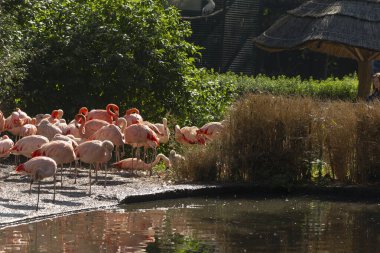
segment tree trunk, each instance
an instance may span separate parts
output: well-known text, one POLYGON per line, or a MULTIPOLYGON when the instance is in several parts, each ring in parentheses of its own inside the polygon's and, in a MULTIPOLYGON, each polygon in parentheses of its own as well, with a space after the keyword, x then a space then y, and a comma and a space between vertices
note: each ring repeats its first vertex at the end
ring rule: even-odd
POLYGON ((362 99, 366 99, 369 94, 370 94, 371 86, 371 62, 369 61, 358 61, 358 76, 359 80, 358 93, 358 98, 362 99))

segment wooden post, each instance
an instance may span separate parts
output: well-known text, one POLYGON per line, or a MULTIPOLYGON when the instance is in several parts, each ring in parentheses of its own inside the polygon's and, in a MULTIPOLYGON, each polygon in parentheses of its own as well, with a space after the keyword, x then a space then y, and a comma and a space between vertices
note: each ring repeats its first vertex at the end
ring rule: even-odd
POLYGON ((367 60, 368 61, 358 61, 358 77, 359 81, 358 92, 358 98, 361 99, 366 99, 368 95, 370 95, 372 81, 371 76, 371 62, 367 60))

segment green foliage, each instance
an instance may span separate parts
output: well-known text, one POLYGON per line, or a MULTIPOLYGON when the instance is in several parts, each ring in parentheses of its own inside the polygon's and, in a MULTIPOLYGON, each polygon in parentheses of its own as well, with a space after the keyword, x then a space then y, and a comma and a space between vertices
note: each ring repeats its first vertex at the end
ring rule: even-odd
POLYGON ((26 74, 25 61, 27 54, 26 50, 24 48, 23 40, 25 39, 20 26, 17 23, 15 17, 6 12, 0 4, 0 88, 0 100, 2 101, 0 110, 8 112, 15 106, 17 105, 18 99, 22 85, 21 81, 23 80, 26 74))
POLYGON ((50 108, 61 107, 72 116, 80 106, 86 105, 90 108, 102 107, 110 102, 118 104, 124 109, 137 106, 147 118, 154 119, 168 111, 178 115, 189 106, 190 91, 195 85, 193 79, 199 71, 194 67, 194 58, 198 56, 197 47, 184 40, 192 33, 189 24, 181 21, 179 12, 174 8, 165 8, 162 2, 157 0, 129 1, 125 0, 109 1, 102 0, 88 1, 60 0, 48 1, 27 1, 24 7, 29 9, 28 15, 23 15, 24 24, 28 29, 31 42, 36 53, 29 65, 29 74, 25 82, 25 91, 27 96, 23 98, 25 104, 32 113, 42 112, 50 108))
POLYGON ((333 78, 329 78, 325 80, 314 80, 311 78, 308 80, 303 80, 299 77, 289 77, 283 76, 273 77, 269 77, 262 75, 257 75, 256 77, 236 74, 232 73, 228 73, 217 76, 222 84, 223 85, 228 85, 233 82, 237 88, 237 92, 241 95, 251 92, 268 92, 275 95, 295 95, 310 96, 323 99, 331 99, 354 100, 357 94, 357 88, 358 80, 356 75, 346 76, 341 79, 333 78))
POLYGON ((201 70, 197 85, 191 90, 192 98, 190 102, 191 104, 191 109, 186 119, 188 124, 202 125, 207 122, 223 120, 224 112, 237 97, 237 86, 234 80, 225 79, 225 74, 214 73, 213 71, 201 70))
POLYGON ((291 95, 308 96, 320 99, 333 99, 348 100, 352 101, 356 99, 358 79, 356 75, 346 76, 342 79, 330 78, 321 81, 311 79, 303 80, 299 77, 288 77, 284 76, 272 77, 268 77, 263 75, 251 76, 237 74, 230 72, 221 74, 211 71, 201 70, 200 77, 197 81, 197 86, 192 90, 191 109, 187 112, 186 123, 189 124, 201 125, 207 122, 214 121, 219 121, 223 119, 225 112, 234 101, 248 93, 259 92, 270 93, 274 95, 291 95))

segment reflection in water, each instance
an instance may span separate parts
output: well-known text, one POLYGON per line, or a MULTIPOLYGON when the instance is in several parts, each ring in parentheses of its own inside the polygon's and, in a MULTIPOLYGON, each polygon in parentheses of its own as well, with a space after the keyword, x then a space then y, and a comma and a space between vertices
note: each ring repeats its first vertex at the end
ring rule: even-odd
POLYGON ((195 198, 134 204, 112 210, 88 212, 7 228, 0 230, 0 252, 167 252, 359 252, 380 252, 380 205, 357 203, 326 201, 298 197, 286 199, 261 199, 255 198, 207 199, 195 198))

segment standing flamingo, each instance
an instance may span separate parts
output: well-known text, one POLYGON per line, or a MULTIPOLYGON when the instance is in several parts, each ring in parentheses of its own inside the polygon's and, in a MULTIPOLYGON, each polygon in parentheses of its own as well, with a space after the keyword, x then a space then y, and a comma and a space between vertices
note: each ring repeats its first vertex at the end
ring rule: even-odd
POLYGON ((37 134, 40 135, 47 137, 50 141, 57 133, 62 134, 62 130, 58 127, 55 125, 50 123, 47 119, 43 119, 37 126, 37 134))
POLYGON ((116 161, 120 161, 120 147, 124 147, 124 140, 123 135, 120 128, 113 124, 108 125, 104 126, 94 133, 92 136, 93 139, 102 141, 107 140, 111 141, 115 146, 115 151, 116 161))
POLYGON ((169 159, 173 168, 177 168, 180 167, 185 160, 185 157, 179 154, 177 154, 175 150, 171 150, 169 155, 169 159))
MULTIPOLYGON (((113 104, 109 104, 106 106, 106 110, 98 109, 94 109, 88 112, 87 117, 87 121, 96 119, 103 120, 109 123, 111 123, 118 118, 119 114, 119 108, 117 105, 113 104)), ((85 109, 82 110, 85 111, 85 109)))
POLYGON ((2 111, 0 111, 0 133, 4 131, 5 129, 4 130, 5 126, 5 119, 4 115, 2 111))
POLYGON ((45 136, 37 135, 30 135, 32 136, 28 136, 24 137, 17 141, 13 147, 10 151, 11 154, 18 155, 22 155, 28 158, 31 158, 32 154, 32 152, 39 148, 44 144, 49 142, 49 141, 45 136))
POLYGON ((35 150, 32 154, 32 157, 42 156, 46 156, 52 158, 56 163, 60 165, 61 169, 61 186, 63 186, 63 164, 70 163, 70 169, 71 167, 71 163, 75 161, 76 155, 75 157, 74 149, 71 143, 66 141, 60 140, 56 140, 42 145, 39 149, 35 150))
MULTIPOLYGON (((97 165, 108 162, 112 156, 112 152, 114 147, 111 141, 105 140, 106 141, 93 140, 91 141, 83 142, 76 147, 75 152, 76 157, 81 161, 90 164, 89 173, 89 193, 91 196, 91 165, 93 164, 97 173, 97 165)), ((106 179, 107 175, 106 173, 105 178, 105 185, 106 183, 106 179)), ((105 171, 107 174, 107 167, 106 165, 105 171)))
POLYGON ((57 134, 52 138, 51 142, 52 141, 60 140, 68 142, 72 145, 74 149, 78 146, 78 143, 73 138, 72 139, 70 135, 57 134))
POLYGON ((169 129, 167 125, 167 119, 165 118, 163 118, 163 123, 156 123, 154 124, 162 134, 162 135, 157 137, 159 137, 159 142, 165 144, 163 143, 167 143, 169 141, 170 133, 169 129))
POLYGON ((136 108, 132 108, 128 110, 127 110, 124 117, 127 121, 127 126, 129 126, 133 124, 137 124, 142 122, 143 120, 142 116, 140 114, 138 109, 136 108))
POLYGON ((34 181, 38 181, 38 197, 37 202, 36 211, 38 211, 39 204, 40 186, 40 181, 48 177, 54 177, 54 187, 53 202, 55 201, 56 183, 56 179, 55 177, 57 166, 56 162, 52 159, 48 157, 35 157, 24 163, 17 166, 16 168, 16 172, 17 172, 30 175, 31 179, 29 194, 31 193, 31 188, 34 181))
POLYGON ((14 143, 7 135, 3 135, 1 139, 0 140, 0 158, 4 157, 8 157, 10 153, 10 151, 14 145, 14 143))
POLYGON ((112 164, 112 166, 117 168, 127 170, 125 169, 138 170, 144 170, 149 171, 150 177, 152 174, 152 168, 162 159, 167 167, 171 166, 169 158, 162 154, 158 154, 153 162, 149 163, 146 163, 140 159, 136 158, 128 158, 112 164))
POLYGON ((76 122, 80 124, 79 131, 80 137, 88 139, 92 137, 92 135, 102 127, 108 125, 109 125, 109 123, 103 120, 95 119, 87 121, 84 115, 80 114, 77 114, 75 117, 76 122))
POLYGON ((132 125, 127 127, 124 131, 124 139, 125 143, 130 145, 134 148, 144 147, 145 148, 153 148, 155 151, 159 144, 158 138, 154 131, 147 126, 146 125, 138 124, 134 124, 132 125))
POLYGON ((53 124, 59 121, 58 117, 59 115, 59 114, 58 110, 53 110, 51 114, 47 119, 49 122, 53 124))
POLYGON ((34 119, 32 119, 32 123, 28 124, 30 123, 24 125, 19 128, 19 133, 17 134, 21 137, 29 136, 32 135, 36 135, 37 133, 37 127, 35 125, 36 120, 34 119))
POLYGON ((20 119, 19 114, 18 112, 12 112, 11 115, 6 118, 4 122, 4 130, 10 131, 9 130, 11 129, 22 126, 22 122, 23 123, 20 119))
POLYGON ((196 131, 198 136, 203 136, 206 138, 204 139, 210 140, 210 141, 215 139, 220 133, 224 128, 223 123, 224 122, 210 122, 208 123, 207 123, 199 129, 196 131))
POLYGON ((197 135, 197 133, 198 127, 193 126, 191 127, 186 126, 181 128, 177 125, 175 127, 175 140, 180 143, 188 145, 189 144, 205 144, 205 139, 201 136, 197 135))

